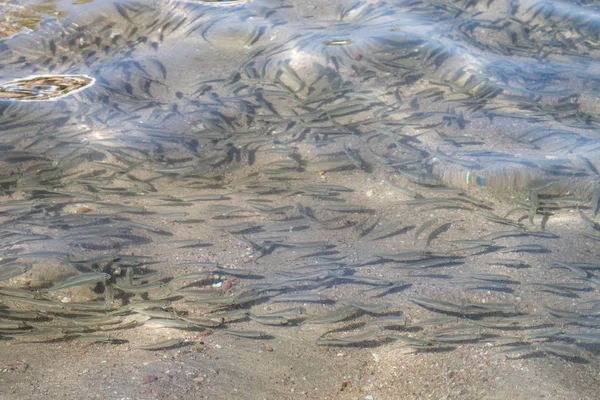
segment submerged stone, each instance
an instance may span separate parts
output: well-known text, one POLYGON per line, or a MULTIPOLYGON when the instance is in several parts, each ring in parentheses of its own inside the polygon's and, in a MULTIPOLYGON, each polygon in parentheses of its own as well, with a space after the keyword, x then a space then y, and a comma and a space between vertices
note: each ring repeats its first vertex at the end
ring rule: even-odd
POLYGON ((39 75, 15 80, 0 84, 0 100, 33 101, 47 101, 57 99, 87 88, 95 83, 95 79, 85 75, 39 75))

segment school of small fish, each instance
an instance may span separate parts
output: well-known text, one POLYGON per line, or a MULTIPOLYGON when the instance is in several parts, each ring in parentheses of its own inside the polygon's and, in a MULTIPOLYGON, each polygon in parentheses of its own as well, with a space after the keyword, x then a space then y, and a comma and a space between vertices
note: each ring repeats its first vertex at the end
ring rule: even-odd
MULTIPOLYGON (((76 5, 68 15, 46 20, 36 28, 0 40, 0 339, 17 343, 71 341, 124 343, 119 331, 142 328, 203 333, 208 330, 245 339, 269 340, 284 330, 318 333, 314 346, 386 346, 392 343, 417 351, 444 351, 485 342, 509 357, 538 354, 570 360, 595 359, 600 351, 600 221, 600 104, 597 93, 600 88, 600 0, 345 0, 330 2, 317 12, 306 2, 258 0, 94 1, 76 5)), ((163 350, 191 343, 182 336, 133 345, 138 350, 163 350)))

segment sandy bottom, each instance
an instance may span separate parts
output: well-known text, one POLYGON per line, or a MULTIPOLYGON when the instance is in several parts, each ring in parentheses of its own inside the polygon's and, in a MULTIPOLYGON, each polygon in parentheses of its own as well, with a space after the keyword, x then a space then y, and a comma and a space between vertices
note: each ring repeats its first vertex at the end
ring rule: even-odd
MULTIPOLYGON (((372 317, 364 315, 350 321, 324 325, 303 324, 284 327, 263 326, 248 320, 228 324, 230 328, 243 331, 262 331, 271 336, 265 339, 252 339, 229 336, 220 327, 199 332, 146 326, 109 333, 113 339, 125 342, 120 344, 86 343, 85 339, 66 342, 24 343, 0 341, 2 398, 192 399, 298 399, 530 399, 534 398, 597 399, 600 365, 594 348, 575 361, 542 353, 526 356, 497 354, 503 349, 483 340, 478 343, 456 343, 451 348, 429 351, 416 351, 393 342, 378 342, 347 346, 317 346, 314 341, 326 332, 339 336, 364 331, 372 317), (136 345, 156 342, 171 338, 186 339, 182 347, 155 351, 135 350, 136 345)), ((566 212, 549 219, 547 229, 559 235, 559 239, 536 239, 554 252, 549 254, 522 254, 518 256, 531 268, 519 269, 488 266, 485 260, 495 255, 472 256, 464 265, 436 270, 437 274, 450 274, 457 280, 473 272, 502 273, 521 283, 521 288, 510 294, 468 290, 448 279, 421 277, 384 265, 361 266, 359 275, 411 282, 412 286, 402 291, 373 300, 369 286, 350 284, 323 286, 318 292, 338 301, 351 299, 369 303, 387 303, 396 311, 403 311, 409 322, 407 327, 398 329, 397 333, 411 336, 421 331, 410 326, 422 320, 443 315, 420 307, 407 300, 411 296, 443 299, 449 301, 511 301, 530 314, 542 313, 541 303, 565 308, 570 303, 554 296, 533 291, 526 283, 561 280, 565 272, 548 268, 548 262, 560 252, 560 259, 594 259, 595 249, 573 234, 582 227, 575 213, 566 212)), ((242 292, 245 288, 258 283, 277 280, 277 273, 310 264, 301 252, 277 252, 260 258, 222 232, 208 228, 210 224, 229 224, 239 221, 208 220, 206 224, 187 224, 151 216, 139 220, 175 234, 167 239, 155 238, 141 249, 121 249, 122 254, 146 254, 161 262, 160 267, 176 276, 196 269, 176 267, 177 263, 192 261, 218 261, 223 265, 251 270, 268 279, 235 279, 224 294, 242 292), (168 241, 193 237, 214 245, 207 248, 173 250, 168 241)), ((385 216, 408 220, 413 213, 376 175, 349 172, 307 175, 303 184, 334 181, 355 190, 347 195, 349 203, 368 206, 385 216)), ((424 238, 416 240, 413 232, 379 241, 357 240, 352 227, 332 233, 314 226, 310 230, 293 234, 297 242, 324 240, 349 256, 343 262, 349 264, 358 263, 374 253, 401 251, 424 247, 424 238)), ((429 251, 448 251, 451 240, 479 237, 498 230, 498 226, 464 210, 434 211, 413 218, 424 221, 434 215, 454 221, 454 227, 428 246, 429 251)), ((336 306, 311 303, 281 303, 265 302, 250 307, 254 313, 269 312, 291 306, 303 305, 309 315, 322 315, 336 306)), ((207 210, 211 204, 184 208, 191 218, 208 217, 207 210)), ((58 298, 90 295, 89 288, 56 292, 58 298)), ((290 198, 275 198, 280 206, 312 201, 301 195, 290 198)), ((203 310, 192 310, 183 300, 171 304, 177 311, 203 314, 203 310)), ((266 225, 273 222, 269 217, 251 216, 243 219, 266 225)), ((138 198, 128 204, 152 209, 152 201, 138 198)), ((230 194, 229 205, 243 205, 245 198, 230 194)), ((520 332, 508 330, 492 331, 506 337, 520 332)), ((582 294, 580 301, 595 299, 595 292, 582 294)), ((507 238, 503 244, 516 245, 524 240, 507 238)), ((247 176, 248 171, 238 170, 233 178, 247 176)), ((193 193, 179 188, 181 197, 193 193)))
MULTIPOLYGON (((47 235, 53 239, 21 243, 4 253, 64 252, 90 258, 103 254, 148 256, 152 261, 140 269, 147 273, 162 271, 170 277, 207 270, 201 267, 180 265, 191 262, 215 262, 226 268, 252 270, 254 277, 225 276, 219 286, 203 288, 225 299, 260 284, 281 282, 294 274, 307 274, 318 263, 337 262, 352 271, 352 276, 406 283, 404 288, 379 296, 373 285, 354 281, 332 280, 305 290, 331 299, 330 303, 276 302, 271 298, 227 310, 245 309, 255 314, 274 312, 289 307, 305 307, 307 319, 327 314, 346 301, 388 305, 390 311, 406 316, 407 326, 379 331, 418 339, 439 329, 437 325, 420 327, 418 322, 445 314, 421 307, 409 299, 415 297, 456 303, 511 303, 522 313, 540 317, 541 326, 529 329, 482 328, 483 339, 451 341, 436 349, 416 350, 399 342, 380 340, 345 346, 320 346, 315 342, 322 337, 354 336, 377 326, 378 313, 363 313, 350 320, 327 324, 300 323, 283 326, 262 325, 250 319, 227 322, 227 329, 245 332, 262 331, 266 337, 257 339, 230 336, 223 327, 185 330, 144 325, 133 328, 106 332, 112 341, 97 343, 94 336, 77 339, 21 343, 0 331, 0 400, 9 399, 366 399, 597 399, 600 388, 599 345, 579 345, 580 357, 561 357, 544 351, 530 354, 503 354, 502 339, 553 329, 574 334, 598 331, 550 316, 545 308, 598 310, 598 284, 573 278, 566 269, 552 268, 552 261, 596 263, 600 254, 598 242, 580 235, 589 231, 575 208, 556 209, 542 228, 539 214, 530 225, 527 210, 514 211, 508 218, 529 230, 552 232, 556 237, 506 237, 493 240, 501 248, 529 244, 544 246, 545 252, 476 253, 452 242, 459 240, 484 240, 488 234, 516 229, 485 219, 486 209, 473 206, 444 209, 404 203, 412 198, 396 190, 386 182, 390 170, 376 165, 370 173, 352 167, 342 172, 310 167, 317 153, 343 152, 340 142, 320 148, 314 143, 299 143, 296 149, 308 163, 304 171, 268 175, 263 172, 275 163, 291 159, 273 151, 250 166, 237 160, 219 170, 224 179, 219 189, 195 189, 169 176, 151 181, 157 191, 129 197, 103 194, 100 202, 80 198, 58 211, 60 215, 81 214, 127 218, 129 222, 148 225, 155 230, 134 228, 139 241, 69 238, 62 230, 39 225, 26 227, 32 234, 47 235), (396 262, 370 262, 379 254, 408 252, 414 250, 464 256, 460 265, 405 270, 396 262), (506 291, 475 290, 466 283, 475 274, 505 274, 511 283, 506 291), (359 226, 374 215, 380 218, 373 231, 391 224, 414 227, 401 234, 391 234, 376 240, 373 234, 362 235, 359 226), (284 239, 289 245, 262 256, 248 246, 247 240, 257 241, 263 238, 284 239), (564 296, 541 290, 539 285, 565 283, 589 284, 589 288, 564 296), (310 185, 339 185, 348 189, 324 198, 304 189, 310 185), (134 347, 174 338, 184 340, 177 348, 148 351, 134 347), (218 227, 248 222, 258 229, 229 235, 218 227), (212 201, 169 202, 169 196, 179 199, 220 194, 224 199, 212 201), (289 208, 279 214, 260 213, 252 204, 289 208), (492 263, 495 258, 517 259, 523 264, 516 269, 492 263), (308 242, 324 243, 331 254, 318 250, 293 247, 308 242), (318 222, 302 216, 298 204, 314 209, 318 222), (353 205, 364 209, 356 212, 335 211, 336 205, 353 205), (184 247, 173 243, 196 239, 206 246, 184 247), (260 185, 273 186, 280 193, 257 193, 260 185), (435 221, 416 238, 417 229, 435 217, 435 221), (218 206, 241 207, 229 215, 218 206), (319 223, 344 216, 335 224, 319 223), (434 234, 445 223, 448 227, 434 234), (308 228, 295 231, 296 225, 308 228)), ((12 279, 6 286, 39 289, 60 281, 74 272, 56 260, 40 256, 26 275, 12 279)), ((505 215, 513 209, 516 201, 524 202, 527 195, 489 192, 486 188, 468 192, 490 206, 496 215, 505 215)), ((48 297, 62 303, 91 301, 104 297, 87 286, 51 292, 48 297)), ((469 131, 486 139, 491 149, 503 129, 501 121, 488 130, 487 119, 478 119, 470 125, 469 131)), ((181 297, 168 303, 169 310, 188 316, 204 316, 219 307, 194 306, 181 297)), ((457 196, 439 189, 419 187, 400 175, 399 184, 428 198, 457 196)), ((140 183, 156 165, 141 165, 129 171, 140 183)), ((32 309, 0 297, 0 311, 9 306, 26 313, 32 309)), ((0 24, 0 38, 12 35, 21 28, 11 24, 0 24)), ((0 197, 0 205, 24 199, 26 192, 0 197)), ((2 226, 13 228, 11 216, 2 215, 2 226)), ((412 87, 402 94, 409 104, 410 94, 423 88, 412 87)), ((447 325, 458 330, 469 320, 464 319, 447 325)), ((159 290, 148 293, 149 299, 160 299, 164 294, 159 290)), ((305 3, 309 11, 319 13, 314 3, 305 3)), ((126 224, 115 220, 108 228, 126 224)), ((590 214, 587 201, 584 212, 590 214)))

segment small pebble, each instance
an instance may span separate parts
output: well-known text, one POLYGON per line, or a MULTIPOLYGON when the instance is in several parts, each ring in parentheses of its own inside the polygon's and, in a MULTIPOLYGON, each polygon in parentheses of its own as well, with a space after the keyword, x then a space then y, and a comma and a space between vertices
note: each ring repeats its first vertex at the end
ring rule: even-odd
POLYGON ((143 377, 143 384, 147 384, 155 382, 158 378, 156 376, 152 375, 147 375, 143 377))

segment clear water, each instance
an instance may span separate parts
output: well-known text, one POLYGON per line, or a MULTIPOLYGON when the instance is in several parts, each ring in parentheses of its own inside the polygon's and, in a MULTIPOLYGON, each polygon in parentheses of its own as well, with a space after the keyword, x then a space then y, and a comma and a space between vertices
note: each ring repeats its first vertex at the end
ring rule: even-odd
MULTIPOLYGON (((325 2, 261 1, 98 1, 8 4, 0 12, 6 22, 29 28, 0 40, 0 87, 30 76, 83 75, 96 79, 92 86, 52 101, 23 102, 0 97, 0 278, 1 321, 20 325, 0 332, 0 338, 12 342, 72 340, 103 331, 105 326, 140 329, 175 323, 188 343, 207 326, 184 319, 199 318, 215 320, 214 332, 237 330, 250 337, 276 338, 291 329, 311 346, 383 347, 400 344, 421 353, 492 345, 492 357, 537 356, 597 365, 600 319, 598 244, 600 223, 595 222, 600 202, 599 84, 600 12, 597 1, 345 1, 325 2), (154 316, 136 311, 149 306, 154 316)), ((133 342, 127 330, 119 340, 133 342)))

